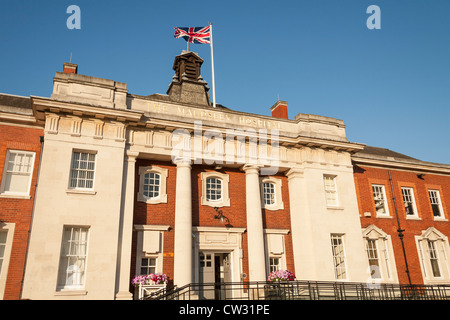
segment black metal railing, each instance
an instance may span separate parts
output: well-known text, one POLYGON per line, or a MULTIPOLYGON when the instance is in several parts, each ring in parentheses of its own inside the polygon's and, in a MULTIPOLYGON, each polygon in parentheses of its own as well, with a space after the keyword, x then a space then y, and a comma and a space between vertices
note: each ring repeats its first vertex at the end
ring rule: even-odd
POLYGON ((144 297, 147 300, 450 300, 450 285, 410 285, 388 284, 378 284, 335 282, 305 281, 289 281, 287 282, 242 282, 220 283, 193 283, 180 287, 172 287, 161 290, 157 294, 144 297))

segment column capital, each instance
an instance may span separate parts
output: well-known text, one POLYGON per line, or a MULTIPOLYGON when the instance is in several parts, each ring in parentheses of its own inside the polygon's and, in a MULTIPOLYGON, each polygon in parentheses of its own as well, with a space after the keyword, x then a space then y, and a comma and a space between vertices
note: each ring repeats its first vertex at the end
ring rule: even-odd
POLYGON ((304 170, 303 168, 295 167, 291 168, 284 174, 288 177, 288 181, 289 180, 293 178, 303 178, 304 170))
POLYGON ((191 168, 192 161, 189 159, 188 159, 181 157, 176 157, 171 161, 178 167, 187 167, 191 168))
POLYGON ((126 150, 125 155, 126 153, 127 159, 127 161, 135 161, 138 156, 139 156, 139 152, 138 151, 126 150))
POLYGON ((263 165, 250 164, 246 164, 239 168, 243 171, 245 171, 245 174, 250 174, 254 173, 259 174, 260 170, 260 169, 262 166, 263 165))

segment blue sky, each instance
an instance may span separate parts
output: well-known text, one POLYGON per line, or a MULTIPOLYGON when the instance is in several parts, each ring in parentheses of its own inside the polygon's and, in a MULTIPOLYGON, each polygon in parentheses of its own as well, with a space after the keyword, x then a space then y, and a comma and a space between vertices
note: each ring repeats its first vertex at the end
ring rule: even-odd
MULTIPOLYGON (((234 110, 267 115, 278 98, 288 101, 289 116, 292 120, 298 113, 315 114, 343 119, 349 141, 391 149, 422 160, 450 164, 450 1, 446 0, 298 0, 256 1, 252 0, 170 1, 37 0, 0 0, 0 92, 28 96, 33 95, 50 97, 55 71, 62 71, 62 64, 70 59, 79 66, 79 73, 127 83, 130 93, 142 95, 165 93, 173 75, 172 66, 174 57, 186 48, 186 41, 173 38, 174 26, 203 26, 213 22, 216 90, 216 101, 234 110), (67 7, 74 4, 81 8, 81 30, 70 30, 66 27, 67 7), (365 24, 369 16, 365 11, 372 3, 381 9, 381 29, 369 30, 365 24)), ((191 45, 190 50, 198 53, 205 61, 201 73, 211 86, 210 49, 208 45, 191 45)))

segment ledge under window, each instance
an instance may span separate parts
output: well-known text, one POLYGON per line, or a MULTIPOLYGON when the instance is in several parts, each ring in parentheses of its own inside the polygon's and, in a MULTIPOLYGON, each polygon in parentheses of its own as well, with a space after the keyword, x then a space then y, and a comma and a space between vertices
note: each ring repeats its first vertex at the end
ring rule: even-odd
POLYGON ((344 207, 340 206, 327 206, 327 209, 330 210, 335 210, 339 211, 340 209, 340 211, 344 210, 344 207))
POLYGON ((80 194, 91 195, 95 195, 97 192, 93 190, 89 190, 75 189, 66 189, 66 193, 69 194, 80 194))
POLYGON ((53 294, 56 296, 78 296, 87 295, 88 292, 85 290, 84 289, 80 290, 76 290, 72 289, 73 290, 66 290, 62 289, 59 291, 57 291, 53 294))
POLYGON ((31 199, 31 196, 29 195, 19 195, 15 194, 17 195, 11 194, 0 194, 0 198, 4 198, 19 199, 31 199))

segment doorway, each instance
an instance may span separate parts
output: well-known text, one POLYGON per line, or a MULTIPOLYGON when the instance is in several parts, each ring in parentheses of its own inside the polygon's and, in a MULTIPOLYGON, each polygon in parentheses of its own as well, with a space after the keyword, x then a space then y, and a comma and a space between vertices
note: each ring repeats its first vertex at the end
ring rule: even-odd
POLYGON ((231 282, 231 256, 230 252, 222 252, 200 251, 199 254, 199 279, 201 284, 200 297, 203 299, 214 299, 218 300, 225 299, 232 294, 226 289, 232 287, 225 284, 231 282))

